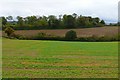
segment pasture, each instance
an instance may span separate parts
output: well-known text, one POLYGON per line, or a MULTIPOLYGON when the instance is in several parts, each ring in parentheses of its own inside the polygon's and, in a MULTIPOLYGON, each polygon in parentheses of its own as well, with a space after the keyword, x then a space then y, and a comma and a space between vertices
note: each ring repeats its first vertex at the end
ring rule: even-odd
POLYGON ((3 63, 3 78, 117 78, 118 76, 118 42, 78 42, 52 41, 31 40, 15 40, 7 39, 3 38, 3 47, 2 45, 3 50, 1 51, 3 51, 2 55, 3 55, 2 59, 3 63))

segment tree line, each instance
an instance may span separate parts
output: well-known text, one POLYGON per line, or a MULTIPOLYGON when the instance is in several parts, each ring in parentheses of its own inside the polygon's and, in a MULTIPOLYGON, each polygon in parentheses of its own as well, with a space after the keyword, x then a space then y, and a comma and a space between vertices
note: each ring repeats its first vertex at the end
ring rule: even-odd
POLYGON ((86 16, 78 15, 75 13, 71 15, 63 14, 65 15, 59 15, 59 17, 54 16, 56 15, 42 16, 29 16, 25 17, 17 16, 16 19, 18 20, 14 20, 12 16, 4 17, 5 16, 1 17, 2 19, 2 29, 5 29, 7 27, 11 27, 16 30, 22 30, 37 29, 65 29, 80 28, 88 28, 97 27, 101 27, 105 25, 105 21, 100 19, 99 17, 92 18, 91 16, 86 16))

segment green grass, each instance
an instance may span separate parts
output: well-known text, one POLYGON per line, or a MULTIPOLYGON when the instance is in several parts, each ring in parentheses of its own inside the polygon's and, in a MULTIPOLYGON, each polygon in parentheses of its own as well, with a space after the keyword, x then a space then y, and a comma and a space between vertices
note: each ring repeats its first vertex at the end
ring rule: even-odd
POLYGON ((3 39, 3 78, 62 78, 60 77, 65 78, 117 78, 118 76, 118 43, 116 42, 77 42, 51 41, 45 41, 21 40, 17 40, 3 39))

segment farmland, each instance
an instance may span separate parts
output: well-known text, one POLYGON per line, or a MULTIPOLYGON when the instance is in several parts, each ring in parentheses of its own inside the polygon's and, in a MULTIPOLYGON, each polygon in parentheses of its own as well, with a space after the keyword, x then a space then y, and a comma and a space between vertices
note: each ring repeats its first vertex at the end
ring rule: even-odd
POLYGON ((58 41, 54 41, 28 40, 17 40, 7 39, 3 38, 3 63, 3 78, 61 78, 59 77, 66 78, 117 78, 118 76, 118 43, 116 42, 72 42, 58 41))
MULTIPOLYGON (((76 32, 78 37, 88 37, 93 35, 100 36, 116 36, 118 33, 118 27, 113 27, 115 26, 111 27, 107 26, 105 27, 91 28, 86 28, 76 29, 72 29, 72 30, 77 31, 76 32)), ((49 35, 60 36, 61 37, 65 36, 65 33, 71 29, 58 29, 60 30, 17 30, 16 29, 15 34, 26 36, 29 37, 37 35, 37 34, 43 32, 41 33, 45 33, 49 35)), ((5 34, 3 31, 3 36, 5 36, 5 34)))

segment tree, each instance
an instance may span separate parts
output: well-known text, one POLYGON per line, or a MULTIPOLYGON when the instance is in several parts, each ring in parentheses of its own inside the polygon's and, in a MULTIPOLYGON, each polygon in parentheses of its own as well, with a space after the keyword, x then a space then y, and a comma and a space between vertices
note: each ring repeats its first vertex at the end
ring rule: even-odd
POLYGON ((17 16, 17 21, 14 21, 12 16, 9 16, 5 18, 6 17, 2 17, 2 28, 3 26, 2 30, 3 29, 8 26, 8 27, 11 26, 15 29, 26 29, 24 30, 31 29, 65 29, 69 28, 67 29, 76 28, 85 28, 86 26, 86 28, 90 27, 88 28, 93 27, 100 27, 104 25, 105 25, 105 24, 104 20, 100 20, 98 17, 94 18, 93 18, 90 16, 85 16, 79 15, 79 16, 75 13, 71 14, 73 15, 66 15, 66 14, 62 16, 63 15, 59 15, 58 18, 54 15, 49 15, 48 17, 44 16, 28 16, 24 18, 20 16, 17 16))
POLYGON ((59 19, 61 22, 62 18, 62 15, 59 15, 59 19))
POLYGON ((85 27, 89 28, 93 27, 93 23, 88 20, 86 20, 85 23, 85 27))
POLYGON ((75 28, 75 18, 71 15, 64 15, 63 18, 63 20, 65 28, 75 28))
POLYGON ((63 16, 61 15, 59 15, 59 20, 58 18, 59 22, 59 29, 64 29, 65 27, 63 21, 63 16))
POLYGON ((33 27, 35 23, 36 23, 37 19, 37 17, 35 16, 28 16, 27 19, 28 24, 32 25, 33 27))
POLYGON ((103 21, 102 19, 100 23, 104 25, 105 25, 104 19, 103 21))
POLYGON ((86 25, 86 21, 85 23, 86 20, 84 16, 79 16, 77 19, 77 27, 79 28, 87 26, 86 25))
POLYGON ((17 24, 18 22, 18 27, 23 27, 23 22, 24 24, 23 18, 19 16, 17 16, 18 21, 17 24))
POLYGON ((59 20, 55 17, 57 16, 51 15, 49 16, 48 17, 48 21, 49 27, 50 29, 54 29, 58 28, 60 23, 59 24, 59 20))
POLYGON ((8 20, 11 21, 13 20, 13 17, 11 16, 9 16, 5 18, 8 20))
POLYGON ((73 40, 78 37, 77 36, 77 35, 75 31, 71 30, 67 32, 65 36, 66 39, 73 40))
POLYGON ((2 17, 2 25, 6 25, 7 21, 5 17, 2 17))
POLYGON ((41 28, 46 28, 48 26, 48 22, 43 18, 39 20, 38 20, 36 24, 36 26, 43 27, 41 28))
POLYGON ((11 35, 12 33, 13 35, 14 31, 11 27, 8 27, 4 30, 8 37, 12 36, 11 35))
POLYGON ((72 16, 76 19, 77 18, 77 14, 75 13, 73 13, 72 16))
POLYGON ((97 23, 101 22, 99 21, 101 20, 97 17, 92 19, 97 23))
POLYGON ((7 21, 5 17, 0 17, 1 20, 2 18, 2 23, 1 21, 2 26, 0 26, 0 29, 4 29, 6 27, 7 21))

